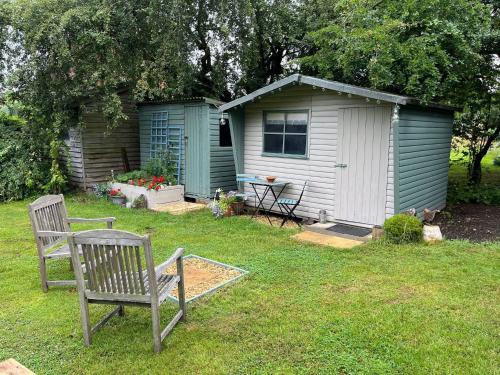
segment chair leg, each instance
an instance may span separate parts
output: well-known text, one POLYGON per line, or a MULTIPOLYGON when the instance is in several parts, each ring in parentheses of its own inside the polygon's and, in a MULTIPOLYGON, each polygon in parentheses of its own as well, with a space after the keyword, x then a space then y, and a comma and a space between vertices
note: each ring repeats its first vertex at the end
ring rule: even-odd
POLYGON ((281 224, 280 227, 283 227, 286 222, 290 219, 290 212, 287 206, 286 205, 282 205, 282 206, 286 213, 286 215, 285 215, 281 224))
POLYGON ((71 258, 69 258, 69 270, 72 272, 74 272, 74 269, 73 264, 71 258))
POLYGON ((92 334, 90 321, 89 310, 88 302, 86 298, 82 296, 80 296, 80 308, 82 327, 84 339, 84 342, 86 346, 90 346, 92 341, 91 334, 92 334))
POLYGON ((48 290, 48 285, 47 280, 48 282, 46 260, 44 257, 40 257, 39 260, 39 270, 41 282, 41 284, 43 292, 47 292, 48 290))
POLYGON ((160 315, 159 306, 156 302, 151 305, 152 319, 153 338, 154 346, 154 351, 158 354, 161 350, 161 336, 160 319, 160 315))
POLYGON ((182 270, 182 265, 181 267, 180 280, 178 284, 178 293, 179 307, 182 312, 183 312, 182 316, 180 320, 184 321, 186 320, 187 312, 186 302, 185 297, 184 278, 182 270))
POLYGON ((118 314, 120 316, 124 316, 125 314, 124 309, 124 305, 120 305, 119 307, 118 314))

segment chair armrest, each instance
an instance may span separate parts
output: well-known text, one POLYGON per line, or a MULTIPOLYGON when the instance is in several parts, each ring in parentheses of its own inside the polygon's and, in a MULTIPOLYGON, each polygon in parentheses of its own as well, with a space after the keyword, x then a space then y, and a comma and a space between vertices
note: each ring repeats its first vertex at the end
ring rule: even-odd
POLYGON ((172 256, 167 260, 161 264, 155 267, 155 272, 157 276, 161 274, 171 265, 178 259, 181 258, 184 252, 184 248, 178 248, 172 256))
POLYGON ((104 218, 68 218, 65 220, 69 223, 88 223, 107 222, 115 222, 117 218, 113 217, 106 217, 104 218))
POLYGON ((36 233, 37 237, 60 237, 67 238, 67 236, 71 233, 67 232, 48 231, 37 231, 36 233))

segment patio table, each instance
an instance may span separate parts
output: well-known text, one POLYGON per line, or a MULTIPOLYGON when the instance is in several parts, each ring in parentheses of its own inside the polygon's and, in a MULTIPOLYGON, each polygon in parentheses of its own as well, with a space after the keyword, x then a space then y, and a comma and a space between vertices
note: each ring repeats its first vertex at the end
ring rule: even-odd
POLYGON ((265 179, 259 178, 247 181, 252 187, 255 193, 257 198, 258 204, 252 218, 256 217, 261 209, 271 225, 273 224, 270 219, 269 214, 284 190, 290 182, 283 180, 275 180, 274 182, 270 182, 265 179), (270 191, 274 199, 272 203, 267 210, 264 205, 264 200, 270 191), (257 190, 257 186, 264 186, 264 192, 260 196, 257 190))

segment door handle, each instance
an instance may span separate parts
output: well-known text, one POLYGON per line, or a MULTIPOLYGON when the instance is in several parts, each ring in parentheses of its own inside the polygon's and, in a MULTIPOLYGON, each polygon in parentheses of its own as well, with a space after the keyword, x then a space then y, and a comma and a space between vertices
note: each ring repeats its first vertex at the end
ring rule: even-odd
POLYGON ((339 163, 334 166, 337 168, 346 168, 347 166, 347 164, 345 164, 339 163))

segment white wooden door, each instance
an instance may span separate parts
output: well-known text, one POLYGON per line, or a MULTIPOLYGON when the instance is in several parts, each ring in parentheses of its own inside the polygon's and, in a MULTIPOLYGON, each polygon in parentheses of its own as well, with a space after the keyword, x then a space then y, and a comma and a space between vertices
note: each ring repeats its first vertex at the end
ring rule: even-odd
POLYGON ((369 225, 382 224, 385 218, 385 209, 387 180, 390 122, 391 111, 390 107, 373 107, 345 108, 339 110, 339 119, 337 157, 336 166, 336 210, 335 215, 337 220, 356 224, 369 225))

